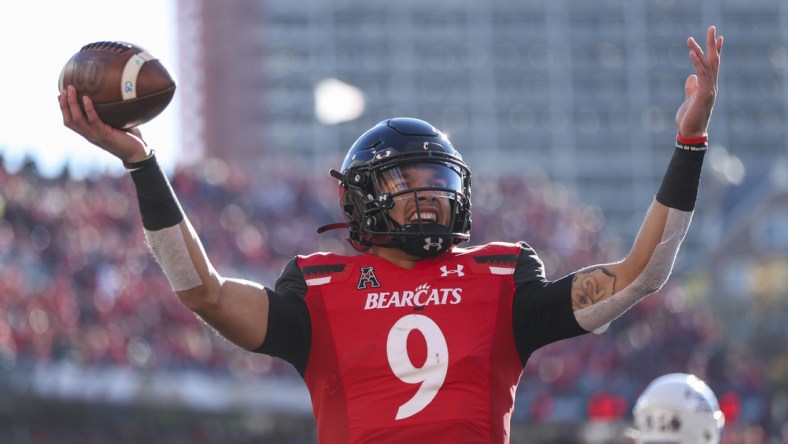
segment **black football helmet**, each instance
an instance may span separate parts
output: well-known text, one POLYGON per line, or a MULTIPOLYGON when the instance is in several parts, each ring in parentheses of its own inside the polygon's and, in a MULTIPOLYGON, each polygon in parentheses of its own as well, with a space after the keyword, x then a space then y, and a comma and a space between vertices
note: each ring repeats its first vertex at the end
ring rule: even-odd
MULTIPOLYGON (((422 120, 411 118, 393 118, 378 123, 356 140, 347 153, 340 171, 332 170, 331 175, 340 181, 340 203, 349 233, 348 240, 358 251, 367 251, 372 246, 378 246, 398 248, 416 257, 433 257, 470 238, 471 216, 471 172, 446 136, 430 124, 422 120), (399 223, 394 216, 395 210, 400 217, 399 223)), ((319 233, 338 225, 320 228, 319 233)))

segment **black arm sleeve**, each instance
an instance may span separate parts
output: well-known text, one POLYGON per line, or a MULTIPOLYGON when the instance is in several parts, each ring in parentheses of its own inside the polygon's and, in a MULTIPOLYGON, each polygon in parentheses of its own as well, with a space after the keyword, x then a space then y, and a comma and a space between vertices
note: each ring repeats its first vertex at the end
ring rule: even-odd
POLYGON ((307 290, 307 285, 297 264, 297 259, 293 258, 286 266, 283 272, 277 281, 275 290, 266 288, 269 300, 269 307, 266 337, 262 345, 253 351, 259 353, 263 353, 283 359, 292 364, 300 374, 304 376, 310 350, 311 338, 311 324, 309 312, 304 297, 307 290))
POLYGON ((571 305, 571 287, 574 274, 568 275, 556 281, 547 281, 544 277, 542 263, 531 248, 524 244, 520 254, 515 275, 516 287, 513 304, 513 324, 516 344, 523 366, 534 351, 548 344, 587 333, 577 322, 571 305))

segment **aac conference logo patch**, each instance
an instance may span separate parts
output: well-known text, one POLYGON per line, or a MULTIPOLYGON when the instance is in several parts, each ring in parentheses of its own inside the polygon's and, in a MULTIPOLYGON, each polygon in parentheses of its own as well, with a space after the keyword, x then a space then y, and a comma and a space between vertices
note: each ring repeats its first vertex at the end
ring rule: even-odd
POLYGON ((357 287, 358 290, 367 289, 368 285, 375 289, 381 286, 374 272, 374 267, 361 267, 361 275, 357 287))

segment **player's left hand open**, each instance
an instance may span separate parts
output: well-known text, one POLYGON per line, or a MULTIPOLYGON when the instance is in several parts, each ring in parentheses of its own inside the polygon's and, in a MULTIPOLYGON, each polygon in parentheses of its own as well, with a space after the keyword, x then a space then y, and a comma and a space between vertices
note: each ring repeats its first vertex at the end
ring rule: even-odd
POLYGON ((702 137, 707 131, 717 93, 717 84, 720 61, 720 56, 723 44, 723 36, 716 36, 716 26, 710 26, 707 31, 707 42, 706 55, 694 38, 690 37, 687 42, 690 49, 689 55, 697 74, 690 75, 685 81, 685 100, 679 108, 676 115, 676 123, 679 134, 684 137, 702 137))

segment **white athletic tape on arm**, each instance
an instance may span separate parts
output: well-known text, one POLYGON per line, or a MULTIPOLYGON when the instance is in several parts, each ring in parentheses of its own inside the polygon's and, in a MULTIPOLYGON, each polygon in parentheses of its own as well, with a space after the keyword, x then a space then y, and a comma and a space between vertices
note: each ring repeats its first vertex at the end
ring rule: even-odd
POLYGON ((144 230, 146 240, 150 249, 169 281, 174 291, 184 291, 202 285, 203 283, 192 261, 179 224, 174 226, 154 231, 144 230))
POLYGON ((662 238, 644 269, 632 283, 606 300, 578 310, 574 312, 578 324, 587 331, 595 331, 602 328, 628 310, 645 297, 659 290, 668 280, 680 245, 689 228, 693 213, 669 208, 666 224, 662 238))

